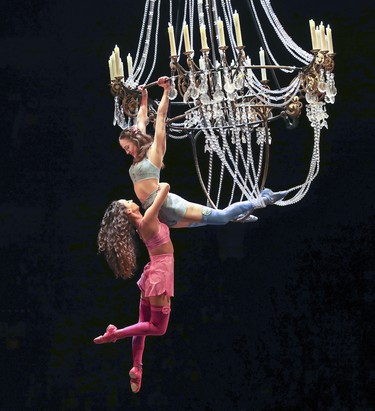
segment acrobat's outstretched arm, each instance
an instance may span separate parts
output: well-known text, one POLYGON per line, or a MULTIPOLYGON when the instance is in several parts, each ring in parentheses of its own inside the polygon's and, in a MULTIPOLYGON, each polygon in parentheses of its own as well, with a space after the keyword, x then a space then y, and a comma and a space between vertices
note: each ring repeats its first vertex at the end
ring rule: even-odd
POLYGON ((148 121, 148 93, 147 89, 142 86, 137 87, 141 91, 142 97, 141 102, 137 117, 137 127, 142 134, 146 134, 146 129, 148 121))
POLYGON ((166 149, 166 120, 168 111, 169 103, 169 98, 168 96, 170 88, 170 81, 168 77, 159 77, 157 84, 164 89, 162 97, 158 107, 156 120, 154 140, 157 152, 164 156, 166 149))

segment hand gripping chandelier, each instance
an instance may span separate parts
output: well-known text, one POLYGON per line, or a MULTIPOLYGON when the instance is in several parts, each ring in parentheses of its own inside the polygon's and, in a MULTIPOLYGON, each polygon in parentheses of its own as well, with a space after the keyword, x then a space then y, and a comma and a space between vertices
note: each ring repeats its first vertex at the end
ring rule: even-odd
MULTIPOLYGON (((129 52, 127 56, 127 76, 125 76, 119 48, 116 46, 109 59, 111 90, 115 100, 114 123, 123 129, 134 124, 140 103, 140 95, 136 87, 141 84, 156 85, 155 81, 148 84, 157 63, 157 52, 162 46, 159 41, 159 31, 168 31, 170 53, 169 62, 171 83, 170 96, 170 116, 167 121, 169 137, 177 139, 190 138, 193 145, 194 160, 200 183, 210 205, 217 208, 221 201, 230 202, 257 197, 266 184, 269 162, 272 123, 279 119, 284 121, 288 129, 296 128, 301 113, 305 112, 313 130, 312 154, 305 181, 294 187, 281 189, 289 191, 288 199, 280 200, 277 205, 294 204, 303 198, 319 171, 320 151, 320 130, 327 125, 326 104, 334 104, 336 92, 334 80, 334 54, 331 28, 320 23, 317 27, 313 20, 309 21, 312 50, 308 52, 300 48, 285 31, 272 8, 270 0, 258 0, 256 8, 253 0, 239 2, 247 6, 250 17, 241 16, 242 22, 252 20, 259 36, 260 47, 256 57, 247 53, 243 42, 239 14, 233 6, 234 0, 169 0, 169 23, 167 27, 160 27, 161 0, 145 0, 145 12, 134 62, 129 52), (270 44, 265 35, 261 18, 271 26, 284 48, 300 62, 300 66, 280 65, 273 56, 270 44), (202 142, 202 149, 208 157, 206 169, 207 177, 203 177, 197 154, 198 140, 202 142), (290 77, 286 85, 280 86, 275 74, 277 70, 290 77), (224 200, 224 181, 229 181, 229 193, 224 200), (176 5, 179 17, 173 20, 173 5, 176 5), (273 77, 272 87, 268 76, 273 77)), ((157 102, 150 102, 149 107, 150 120, 154 121, 157 102)))

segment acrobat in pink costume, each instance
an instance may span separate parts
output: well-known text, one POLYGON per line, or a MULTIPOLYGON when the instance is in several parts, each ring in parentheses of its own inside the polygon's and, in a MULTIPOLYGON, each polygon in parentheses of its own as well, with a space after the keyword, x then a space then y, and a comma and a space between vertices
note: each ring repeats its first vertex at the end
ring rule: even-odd
MULTIPOLYGON (((120 329, 111 324, 107 328, 105 334, 94 339, 94 343, 99 344, 114 342, 120 339, 129 337, 133 337, 132 342, 133 366, 129 373, 131 380, 131 386, 134 393, 139 392, 141 384, 142 374, 142 360, 146 336, 160 336, 165 334, 168 326, 170 315, 170 305, 160 306, 151 305, 147 297, 166 295, 170 297, 174 297, 174 253, 169 254, 150 255, 150 261, 144 268, 142 275, 137 283, 142 293, 139 309, 139 320, 136 324, 120 329)), ((149 252, 155 248, 170 241, 170 234, 168 226, 160 222, 159 231, 157 234, 147 241, 143 240, 149 252)), ((140 236, 140 231, 138 226, 138 233, 140 236)))

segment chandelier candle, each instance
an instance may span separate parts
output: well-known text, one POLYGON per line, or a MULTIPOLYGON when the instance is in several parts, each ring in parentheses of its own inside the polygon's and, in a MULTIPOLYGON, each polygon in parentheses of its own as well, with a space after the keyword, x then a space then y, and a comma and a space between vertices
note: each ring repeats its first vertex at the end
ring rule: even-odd
POLYGON ((327 33, 328 51, 331 55, 332 54, 334 53, 333 44, 332 35, 332 31, 329 24, 328 26, 327 24, 326 33, 327 33))
POLYGON ((315 23, 313 19, 311 19, 309 20, 310 30, 312 44, 312 48, 313 50, 317 50, 317 43, 316 36, 315 23))
POLYGON ((207 50, 208 48, 206 33, 206 27, 203 23, 200 27, 200 31, 201 39, 202 50, 207 50))
POLYGON ((173 57, 177 56, 175 40, 174 35, 174 30, 173 26, 169 23, 168 30, 169 37, 170 47, 171 56, 173 57))
POLYGON ((110 79, 111 81, 115 80, 113 64, 113 55, 111 55, 108 61, 110 75, 110 79))
POLYGON ((189 34, 189 28, 185 21, 183 28, 184 39, 185 49, 186 53, 191 53, 193 50, 191 48, 189 34))
POLYGON ((223 23, 223 22, 220 17, 217 21, 217 25, 219 37, 219 47, 224 47, 226 46, 225 39, 223 23))
POLYGON ((128 73, 129 77, 132 76, 133 72, 133 65, 132 58, 130 54, 131 53, 128 53, 127 58, 127 63, 128 73))
POLYGON ((319 28, 320 35, 320 39, 321 51, 326 51, 328 50, 326 42, 325 27, 323 24, 323 22, 321 22, 319 28))
MULTIPOLYGON (((261 46, 259 53, 260 63, 261 66, 265 66, 265 55, 264 51, 261 46)), ((263 68, 261 70, 261 77, 262 81, 267 81, 267 77, 266 70, 267 69, 263 68)))
POLYGON ((118 46, 116 45, 114 49, 115 61, 115 73, 114 71, 115 77, 123 77, 123 64, 120 57, 120 50, 118 46))
POLYGON ((241 47, 243 46, 241 29, 240 24, 239 15, 235 9, 234 15, 233 13, 233 18, 235 29, 237 45, 237 47, 241 47))

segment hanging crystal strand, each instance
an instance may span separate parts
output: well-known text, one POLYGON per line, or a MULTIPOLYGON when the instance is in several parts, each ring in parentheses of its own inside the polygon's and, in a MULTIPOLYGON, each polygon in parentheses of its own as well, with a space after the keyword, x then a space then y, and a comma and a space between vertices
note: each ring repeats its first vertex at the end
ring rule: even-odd
MULTIPOLYGON (((213 18, 215 28, 215 32, 216 44, 219 44, 219 31, 217 27, 217 22, 219 18, 219 16, 217 12, 217 9, 216 0, 211 0, 211 6, 213 18)), ((207 20, 210 21, 210 19, 207 20)), ((211 46, 214 47, 214 45, 211 46)), ((208 2, 207 3, 208 5, 208 2)))
POLYGON ((304 183, 298 186, 292 188, 287 191, 291 192, 300 189, 291 199, 280 201, 277 205, 285 206, 299 202, 307 193, 313 180, 315 179, 319 172, 320 152, 319 148, 320 142, 320 132, 321 128, 319 122, 317 121, 313 124, 314 134, 314 140, 313 151, 308 174, 304 183))
MULTIPOLYGON (((210 143, 210 146, 214 152, 218 155, 219 159, 223 162, 225 166, 232 178, 234 178, 235 174, 233 170, 226 159, 223 151, 217 141, 217 137, 213 132, 212 128, 208 129, 203 129, 203 131, 210 143)), ((227 152, 230 160, 234 167, 236 167, 230 148, 227 152)), ((241 182, 239 182, 240 189, 245 191, 247 190, 243 183, 243 179, 242 176, 238 176, 241 178, 241 182)), ((223 137, 223 143, 227 144, 225 139, 223 137)), ((204 107, 203 110, 207 110, 204 107)), ((221 135, 222 138, 222 132, 221 135)))
POLYGON ((251 140, 252 132, 252 130, 249 131, 249 127, 248 124, 253 122, 253 118, 252 109, 249 109, 249 112, 245 113, 246 117, 246 125, 245 132, 247 149, 246 176, 249 180, 251 183, 252 192, 254 191, 254 187, 257 183, 259 178, 259 176, 255 169, 255 165, 253 156, 251 140), (250 169, 251 169, 252 175, 251 177, 250 173, 250 169), (252 181, 254 181, 254 184, 252 184, 252 181))
MULTIPOLYGON (((239 155, 238 142, 239 141, 238 134, 236 134, 235 156, 235 163, 237 166, 235 169, 235 177, 234 175, 231 193, 229 201, 229 204, 231 204, 233 200, 235 191, 235 189, 237 186, 238 181, 237 177, 239 173, 238 166, 239 155)), ((246 186, 246 179, 244 182, 244 186, 246 186)))
MULTIPOLYGON (((147 58, 149 51, 150 47, 151 39, 152 28, 154 20, 154 5, 156 0, 150 0, 152 1, 150 10, 149 15, 149 21, 147 27, 147 34, 145 42, 145 46, 141 61, 140 68, 135 74, 137 78, 138 85, 146 67, 147 58)), ((148 71, 148 75, 145 81, 142 82, 146 85, 152 75, 155 67, 157 54, 158 37, 160 17, 160 10, 161 0, 158 0, 157 16, 156 21, 156 25, 154 37, 154 44, 155 42, 153 61, 151 69, 148 71)))
POLYGON ((328 71, 326 73, 326 91, 325 102, 328 103, 333 104, 335 101, 335 97, 337 94, 337 90, 335 86, 334 75, 335 74, 328 71))
MULTIPOLYGON (((136 53, 136 57, 135 57, 133 65, 136 67, 138 66, 138 62, 140 51, 140 49, 143 44, 142 40, 144 35, 144 32, 146 24, 146 20, 148 16, 148 12, 147 14, 149 8, 150 0, 146 0, 144 14, 141 28, 139 40, 136 53)), ((152 0, 154 1, 156 0, 152 0)))
POLYGON ((194 20, 195 0, 190 0, 190 4, 189 2, 190 8, 189 23, 190 33, 191 47, 194 51, 194 20))
POLYGON ((259 161, 260 167, 258 165, 258 172, 255 171, 255 167, 253 155, 251 139, 252 135, 252 131, 247 128, 245 134, 246 132, 247 148, 247 155, 246 174, 250 182, 251 188, 251 192, 252 198, 259 196, 259 187, 258 187, 261 169, 262 169, 262 156, 259 157, 259 161), (249 172, 251 168, 252 173, 252 177, 249 172))
POLYGON ((119 100, 119 96, 115 96, 114 101, 114 114, 113 125, 117 125, 116 124, 122 129, 126 128, 129 125, 126 123, 126 119, 123 110, 122 106, 120 106, 119 100))
MULTIPOLYGON (((223 179, 224 179, 224 173, 225 169, 224 164, 225 163, 221 162, 220 171, 219 185, 218 186, 216 202, 216 207, 219 207, 221 195, 223 179)), ((225 157, 225 149, 223 146, 223 153, 225 157)))
MULTIPOLYGON (((145 69, 150 46, 150 42, 154 17, 155 4, 156 0, 149 0, 151 1, 148 15, 146 35, 144 42, 144 45, 141 59, 139 65, 135 68, 133 76, 138 85, 142 75, 145 69)), ((158 17, 157 28, 159 24, 160 12, 160 0, 158 0, 158 17)), ((156 58, 157 49, 155 46, 154 53, 154 62, 156 58)), ((155 31, 155 40, 157 37, 157 31, 155 31)), ((151 76, 149 74, 148 78, 151 76)))
POLYGON ((277 35, 284 45, 292 55, 305 64, 307 64, 311 62, 313 58, 312 54, 307 52, 297 45, 285 31, 279 20, 273 10, 269 0, 261 0, 262 6, 269 21, 273 27, 277 35))
MULTIPOLYGON (((246 156, 243 160, 244 167, 245 171, 245 177, 244 184, 247 188, 249 182, 251 186, 251 194, 253 191, 253 187, 254 187, 252 179, 249 172, 252 164, 250 163, 252 162, 251 145, 249 148, 249 140, 247 136, 248 132, 248 125, 247 121, 246 110, 242 108, 241 113, 241 121, 244 125, 244 130, 241 130, 241 143, 247 144, 246 145, 247 149, 246 156)), ((243 199, 244 193, 242 193, 240 198, 240 202, 243 199)), ((242 147, 241 145, 241 149, 242 151, 242 147)))
POLYGON ((204 19, 203 2, 203 0, 199 0, 197 1, 198 11, 198 17, 199 27, 204 24, 205 24, 204 19))
MULTIPOLYGON (((236 179, 237 184, 244 193, 249 192, 246 186, 245 181, 238 169, 238 164, 234 158, 230 147, 226 137, 226 132, 223 127, 218 131, 223 143, 223 148, 226 152, 231 163, 233 167, 233 170, 227 161, 224 155, 225 164, 228 171, 233 179, 236 179)), ((223 153, 219 145, 215 145, 214 150, 219 156, 219 158, 223 157, 223 153)))
MULTIPOLYGON (((207 191, 210 197, 211 197, 211 190, 212 178, 213 160, 213 152, 214 151, 210 150, 209 155, 209 161, 208 176, 207 187, 207 191)), ((207 205, 209 205, 208 199, 207 201, 207 205)), ((223 168, 223 163, 222 166, 223 168)))
POLYGON ((267 96, 267 99, 272 107, 278 108, 282 108, 286 105, 292 102, 293 98, 297 93, 301 85, 301 75, 295 78, 289 86, 278 90, 271 90, 264 87, 257 78, 253 73, 251 89, 254 94, 258 94, 267 96), (276 101, 282 101, 282 103, 272 103, 276 101), (288 95, 288 99, 284 98, 288 95))
POLYGON ((244 187, 247 187, 248 173, 246 169, 245 178, 243 178, 238 168, 238 162, 240 157, 243 165, 245 165, 246 161, 242 146, 241 130, 238 126, 243 124, 243 118, 238 108, 236 115, 236 119, 232 109, 231 108, 227 111, 229 112, 228 117, 229 115, 229 123, 233 124, 233 123, 238 125, 236 127, 235 125, 231 126, 234 127, 234 138, 236 153, 235 163, 236 165, 236 174, 240 175, 242 179, 242 183, 244 187))
MULTIPOLYGON (((177 61, 180 61, 180 59, 182 52, 183 34, 183 30, 181 30, 178 44, 177 53, 177 61)), ((185 0, 184 7, 184 11, 183 15, 182 22, 186 22, 188 20, 186 19, 187 13, 187 0, 185 0)), ((171 22, 172 24, 172 21, 171 22)))
MULTIPOLYGON (((158 3, 157 15, 156 24, 155 35, 154 40, 155 38, 155 43, 153 61, 151 68, 149 71, 148 75, 144 83, 147 84, 152 75, 155 68, 157 58, 158 42, 159 25, 160 21, 160 12, 161 0, 159 0, 158 3)), ((143 67, 142 74, 143 74, 144 69, 146 66, 143 67)))
MULTIPOLYGON (((257 25, 259 29, 264 45, 271 60, 275 65, 279 65, 272 53, 270 49, 263 31, 262 26, 259 19, 257 12, 254 5, 253 0, 249 0, 251 1, 251 5, 253 10, 257 25)), ((284 69, 283 67, 282 71, 286 72, 290 72, 292 70, 284 69)))

